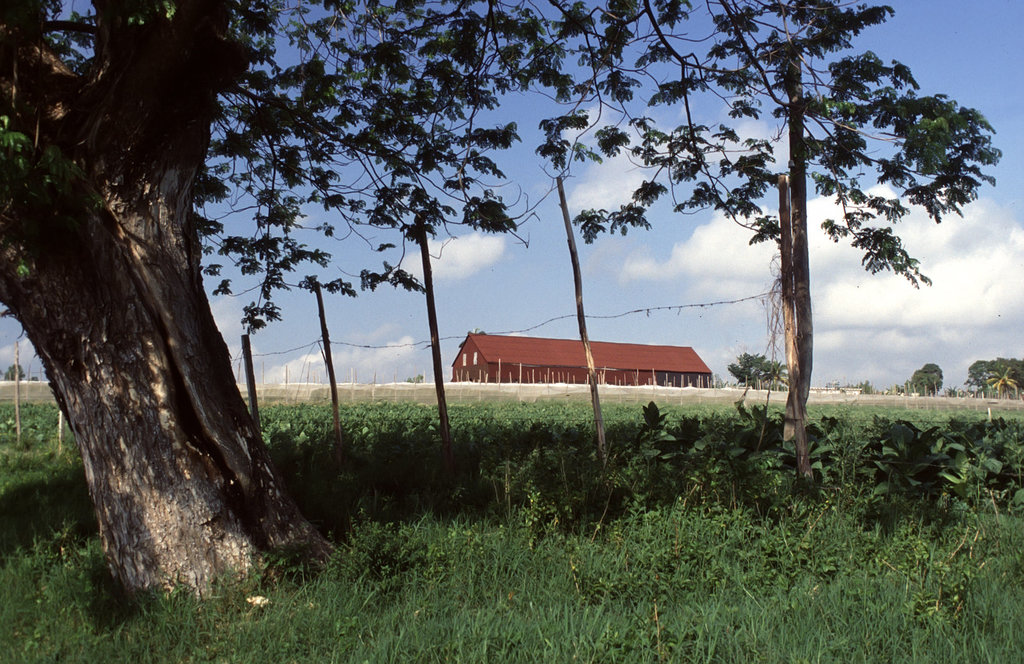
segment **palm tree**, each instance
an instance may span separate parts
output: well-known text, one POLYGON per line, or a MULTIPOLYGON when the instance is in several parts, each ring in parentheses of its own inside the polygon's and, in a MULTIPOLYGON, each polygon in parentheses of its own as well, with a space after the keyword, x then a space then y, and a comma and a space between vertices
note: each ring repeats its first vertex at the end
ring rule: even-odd
POLYGON ((987 384, 997 390, 997 394, 1001 397, 1010 391, 1010 389, 1017 390, 1019 386, 1016 380, 1010 377, 1010 368, 1006 368, 1002 376, 994 375, 987 379, 987 384))
POLYGON ((769 360, 761 376, 763 380, 767 381, 769 389, 774 389, 782 385, 788 385, 788 372, 785 363, 773 360, 769 360))

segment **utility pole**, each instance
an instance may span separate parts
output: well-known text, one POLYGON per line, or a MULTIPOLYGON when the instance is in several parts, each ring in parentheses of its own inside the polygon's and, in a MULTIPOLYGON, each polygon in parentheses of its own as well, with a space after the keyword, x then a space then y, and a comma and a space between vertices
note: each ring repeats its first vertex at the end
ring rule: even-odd
POLYGON ((588 369, 588 377, 595 420, 597 452, 602 465, 607 463, 606 441, 599 395, 596 371, 587 331, 583 300, 581 271, 564 190, 562 177, 558 176, 557 185, 573 272, 575 291, 577 314, 579 330, 585 353, 588 369))

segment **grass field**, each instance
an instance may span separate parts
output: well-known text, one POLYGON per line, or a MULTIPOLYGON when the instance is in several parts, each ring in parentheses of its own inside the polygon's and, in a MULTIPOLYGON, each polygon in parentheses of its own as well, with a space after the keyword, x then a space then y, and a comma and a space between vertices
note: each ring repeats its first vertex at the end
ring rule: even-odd
POLYGON ((78 457, 71 449, 57 450, 55 408, 41 404, 25 410, 22 442, 13 440, 9 408, 0 414, 0 660, 23 662, 1019 662, 1024 639, 1024 527, 1018 495, 1024 437, 1020 420, 985 422, 982 416, 831 409, 812 412, 818 480, 813 488, 795 484, 775 414, 717 408, 644 410, 634 406, 611 407, 606 414, 613 458, 606 473, 594 464, 586 407, 551 404, 457 406, 452 413, 459 469, 457 478, 442 477, 430 407, 363 404, 342 412, 350 463, 340 471, 329 464, 330 411, 320 407, 277 407, 264 412, 265 439, 306 513, 337 542, 337 553, 326 567, 312 570, 286 552, 268 557, 248 580, 226 580, 203 602, 184 592, 122 598, 108 579, 78 457))

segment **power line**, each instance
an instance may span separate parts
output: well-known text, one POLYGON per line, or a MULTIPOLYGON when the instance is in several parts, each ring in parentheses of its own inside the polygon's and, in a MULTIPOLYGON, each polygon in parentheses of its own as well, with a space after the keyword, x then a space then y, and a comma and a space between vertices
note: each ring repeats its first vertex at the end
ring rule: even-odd
MULTIPOLYGON (((763 299, 769 296, 769 291, 736 299, 663 306, 645 307, 608 315, 588 315, 587 319, 602 320, 617 319, 633 315, 642 314, 649 316, 653 313, 674 311, 678 314, 685 310, 694 309, 702 309, 743 303, 763 299)), ((378 345, 332 340, 331 345, 336 346, 369 350, 379 350, 409 348, 427 348, 431 345, 429 340, 404 343, 394 343, 378 345)), ((522 334, 536 330, 552 323, 577 317, 575 313, 553 317, 531 326, 520 329, 500 331, 491 333, 497 335, 507 335, 522 334)), ((319 339, 287 350, 257 353, 253 353, 253 357, 279 356, 309 348, 320 343, 319 339)), ((440 341, 445 341, 463 339, 461 335, 441 337, 440 341)))
MULTIPOLYGON (((678 314, 687 309, 700 309, 741 303, 766 298, 770 293, 765 292, 759 294, 731 300, 723 300, 710 302, 650 307, 646 307, 608 315, 587 315, 586 319, 615 319, 643 313, 649 316, 654 312, 669 311, 674 311, 678 314)), ((371 345, 348 343, 350 342, 331 341, 332 345, 342 345, 352 347, 368 349, 380 349, 410 347, 429 347, 430 340, 401 344, 371 345)), ((557 321, 576 318, 576 314, 567 314, 550 318, 539 323, 522 329, 508 330, 490 333, 496 335, 504 335, 521 334, 535 330, 557 321)), ((441 337, 440 341, 463 339, 461 335, 441 337)))

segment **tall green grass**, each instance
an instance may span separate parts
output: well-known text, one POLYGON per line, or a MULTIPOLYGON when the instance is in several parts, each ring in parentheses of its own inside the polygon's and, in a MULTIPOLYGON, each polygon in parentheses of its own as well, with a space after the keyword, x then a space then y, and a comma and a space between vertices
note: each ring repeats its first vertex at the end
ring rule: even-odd
POLYGON ((44 542, 5 560, 0 575, 0 635, 8 661, 270 662, 307 661, 362 662, 456 661, 731 662, 857 661, 1014 662, 1024 642, 1019 626, 1024 610, 1020 553, 1024 546, 1019 522, 989 521, 943 529, 907 522, 892 534, 869 530, 831 508, 768 525, 749 514, 679 506, 626 516, 596 536, 553 532, 538 539, 528 515, 517 513, 510 524, 428 517, 401 525, 357 524, 328 567, 316 572, 274 567, 245 582, 226 583, 202 603, 184 592, 119 600, 105 580, 102 558, 93 540, 61 551, 56 541, 44 542), (266 597, 264 607, 249 603, 266 597))
MULTIPOLYGON (((250 579, 224 581, 202 602, 184 592, 122 597, 111 584, 89 513, 79 461, 71 454, 57 455, 54 441, 43 437, 19 444, 0 434, 0 659, 13 662, 806 662, 1006 662, 1019 660, 1024 639, 1024 522, 997 505, 988 509, 948 496, 925 501, 905 494, 878 496, 854 485, 809 492, 769 481, 748 493, 730 486, 739 478, 774 477, 775 469, 686 466, 687 472, 712 474, 704 487, 681 475, 672 498, 665 477, 623 463, 619 475, 626 483, 603 496, 576 475, 589 472, 586 420, 542 409, 532 421, 525 407, 494 415, 508 418, 507 428, 487 424, 484 410, 461 411, 461 478, 455 482, 436 478, 430 412, 378 413, 376 419, 347 413, 354 467, 318 474, 318 427, 330 425, 326 411, 284 410, 267 427, 271 447, 308 510, 332 520, 338 550, 327 566, 315 570, 284 554, 269 557, 250 579), (387 476, 388 461, 407 454, 420 462, 395 468, 407 487, 387 476), (653 476, 658 493, 637 485, 653 476)), ((643 450, 643 416, 633 408, 611 426, 620 449, 643 450)), ((700 415, 725 438, 742 434, 743 426, 700 415)), ((852 426, 846 442, 854 448, 863 430, 852 426)))

